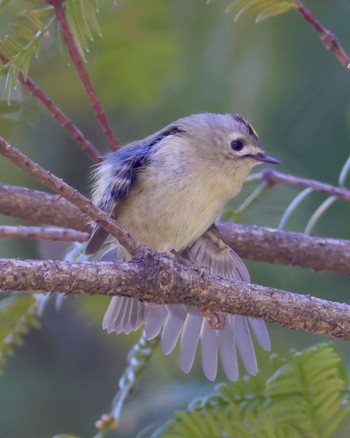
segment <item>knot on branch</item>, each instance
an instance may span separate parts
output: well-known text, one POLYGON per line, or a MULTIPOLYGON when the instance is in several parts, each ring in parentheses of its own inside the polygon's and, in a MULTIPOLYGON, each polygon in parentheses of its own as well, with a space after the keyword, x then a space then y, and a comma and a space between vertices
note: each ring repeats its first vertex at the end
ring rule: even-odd
POLYGON ((329 31, 326 31, 321 37, 321 39, 323 43, 327 50, 331 51, 331 52, 337 49, 338 45, 338 42, 334 34, 329 31))
POLYGON ((274 186, 277 182, 276 176, 274 170, 270 168, 268 168, 262 171, 262 179, 266 186, 270 188, 270 187, 274 186))

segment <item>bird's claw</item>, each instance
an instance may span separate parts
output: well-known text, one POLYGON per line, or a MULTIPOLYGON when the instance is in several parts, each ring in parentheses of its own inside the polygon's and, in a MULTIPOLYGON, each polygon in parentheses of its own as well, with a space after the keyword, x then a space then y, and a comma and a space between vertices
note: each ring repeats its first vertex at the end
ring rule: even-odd
POLYGON ((215 312, 207 310, 203 311, 204 316, 212 329, 218 330, 222 330, 224 328, 225 324, 225 317, 223 313, 219 312, 215 312))

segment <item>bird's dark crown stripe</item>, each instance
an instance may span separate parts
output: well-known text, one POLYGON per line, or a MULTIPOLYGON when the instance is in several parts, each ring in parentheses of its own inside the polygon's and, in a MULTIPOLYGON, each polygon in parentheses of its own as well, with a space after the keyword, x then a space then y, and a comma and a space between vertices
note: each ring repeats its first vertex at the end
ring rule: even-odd
POLYGON ((256 139, 258 139, 258 136, 255 130, 250 123, 245 120, 244 118, 237 114, 234 114, 233 116, 236 121, 243 124, 247 127, 249 134, 255 138, 256 139))

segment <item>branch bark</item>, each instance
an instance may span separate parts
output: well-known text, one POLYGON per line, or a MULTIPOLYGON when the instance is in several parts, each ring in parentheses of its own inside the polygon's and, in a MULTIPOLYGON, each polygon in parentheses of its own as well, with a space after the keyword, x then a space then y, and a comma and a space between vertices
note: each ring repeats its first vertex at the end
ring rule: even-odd
MULTIPOLYGON (((350 242, 345 240, 333 239, 323 237, 309 236, 295 232, 285 232, 269 228, 248 226, 219 222, 218 227, 226 243, 230 245, 241 257, 252 260, 296 266, 310 269, 320 272, 333 272, 343 275, 350 276, 350 242)), ((91 229, 88 223, 89 218, 70 202, 59 196, 20 187, 16 187, 0 184, 0 214, 21 218, 31 222, 76 229, 88 233, 91 229)))
POLYGON ((71 187, 61 179, 58 178, 25 155, 17 149, 12 146, 0 137, 0 154, 8 159, 34 178, 71 202, 81 211, 89 216, 95 222, 100 225, 121 243, 129 252, 133 256, 142 254, 142 245, 136 241, 127 231, 122 229, 115 221, 104 212, 96 207, 95 205, 76 190, 71 187))
POLYGON ((0 214, 14 217, 26 220, 32 223, 41 224, 45 224, 67 228, 72 228, 78 230, 88 232, 92 230, 89 224, 89 217, 81 212, 79 209, 70 202, 66 200, 59 195, 55 195, 45 192, 28 189, 27 188, 0 184, 0 214))
POLYGON ((311 179, 303 178, 292 175, 284 174, 277 171, 271 168, 269 168, 260 173, 262 181, 268 186, 266 187, 271 187, 277 184, 282 184, 294 186, 299 186, 322 192, 327 193, 341 199, 348 201, 350 201, 350 190, 344 187, 339 187, 335 186, 315 180, 311 179))
POLYGON ((297 9, 308 23, 319 33, 321 41, 325 48, 332 53, 345 68, 350 72, 350 57, 345 51, 334 34, 324 27, 314 16, 309 9, 308 10, 300 0, 294 0, 296 5, 297 9))
MULTIPOLYGON (((37 98, 58 121, 61 125, 68 133, 80 146, 83 152, 87 154, 94 163, 99 163, 102 159, 101 155, 92 143, 64 112, 55 104, 33 79, 28 76, 25 77, 20 70, 18 77, 20 81, 29 91, 33 96, 37 98)), ((10 60, 0 52, 0 60, 6 65, 10 60)))
POLYGON ((10 289, 14 290, 63 292, 67 294, 116 295, 131 296, 141 300, 158 304, 185 304, 207 309, 211 311, 239 314, 258 318, 287 327, 335 337, 341 339, 350 340, 350 305, 332 302, 305 295, 301 295, 277 289, 239 281, 230 281, 196 272, 175 262, 168 257, 148 251, 142 260, 116 264, 103 262, 96 263, 75 263, 56 261, 14 260, 0 259, 0 282, 2 290, 10 289))
POLYGON ((83 61, 80 55, 67 21, 64 2, 63 0, 49 0, 46 2, 54 7, 57 19, 61 28, 63 38, 72 60, 75 66, 82 84, 89 98, 97 119, 101 127, 103 132, 107 139, 112 150, 117 150, 119 143, 114 134, 106 114, 96 94, 87 71, 84 66, 83 61))
POLYGON ((0 225, 0 238, 23 238, 42 239, 55 241, 76 242, 82 242, 87 241, 89 237, 89 233, 78 231, 73 229, 63 228, 57 228, 41 226, 5 226, 0 225))

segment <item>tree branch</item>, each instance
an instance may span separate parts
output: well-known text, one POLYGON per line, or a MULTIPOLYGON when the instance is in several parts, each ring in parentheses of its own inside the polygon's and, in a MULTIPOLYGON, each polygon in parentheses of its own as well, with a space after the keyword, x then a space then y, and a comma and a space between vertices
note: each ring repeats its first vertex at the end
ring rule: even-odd
POLYGON ((285 232, 270 228, 236 225, 222 222, 217 224, 220 232, 225 242, 230 246, 242 257, 252 260, 296 266, 309 269, 320 272, 333 272, 343 275, 350 276, 350 241, 330 238, 306 235, 302 233, 292 232, 285 232))
POLYGON ((32 223, 45 224, 67 228, 73 228, 77 230, 88 232, 92 230, 89 224, 89 217, 85 215, 74 205, 60 196, 21 187, 0 184, 0 214, 27 220, 32 223))
MULTIPOLYGON (((219 222, 217 225, 226 243, 232 247, 241 257, 253 260, 296 266, 320 272, 333 272, 343 275, 350 276, 350 242, 345 240, 333 239, 323 237, 309 236, 295 232, 287 232, 266 228, 219 222)), ((34 223, 43 223, 87 232, 91 229, 88 223, 88 217, 72 204, 59 196, 20 187, 7 186, 0 184, 0 214, 17 217, 28 220, 34 223)))
POLYGON ((81 242, 87 241, 89 237, 89 233, 78 231, 73 229, 61 228, 43 227, 45 226, 10 226, 0 225, 0 238, 22 238, 43 239, 55 241, 76 242, 76 241, 81 242))
POLYGON ((279 183, 287 185, 298 186, 310 188, 316 191, 324 192, 345 200, 350 201, 350 190, 345 188, 338 187, 325 183, 316 180, 303 178, 292 175, 287 175, 279 172, 269 167, 259 174, 252 175, 252 178, 257 177, 263 181, 269 188, 279 183))
MULTIPOLYGON (((33 96, 37 98, 58 121, 61 125, 68 133, 81 147, 82 151, 86 153, 94 163, 100 162, 102 158, 101 155, 95 147, 72 121, 46 94, 33 79, 28 76, 24 77, 23 73, 20 71, 18 77, 20 81, 30 92, 33 96)), ((9 59, 0 52, 0 58, 5 66, 9 61, 9 59)))
POLYGON ((142 245, 135 240, 127 231, 122 229, 116 222, 76 190, 71 187, 62 180, 58 178, 46 170, 26 156, 17 149, 13 147, 0 137, 0 153, 5 157, 22 169, 29 175, 33 177, 57 193, 63 196, 91 218, 95 222, 100 225, 114 237, 128 250, 131 255, 141 256, 142 250, 142 245))
POLYGON ((96 263, 74 263, 58 261, 10 260, 0 258, 0 278, 1 290, 42 291, 62 292, 67 294, 114 295, 131 296, 143 301, 159 304, 185 304, 207 309, 213 312, 224 312, 260 318, 287 327, 335 337, 341 339, 350 340, 350 306, 277 289, 239 281, 228 281, 219 277, 214 277, 194 271, 175 262, 169 258, 146 249, 146 256, 141 260, 115 264, 103 262, 96 263))
POLYGON ((300 0, 294 0, 296 5, 297 9, 306 20, 320 35, 321 42, 327 50, 331 52, 348 71, 350 71, 350 58, 338 41, 334 34, 324 27, 313 15, 310 10, 306 8, 300 0))
POLYGON ((56 15, 62 31, 63 38, 68 49, 71 58, 75 66, 81 81, 89 97, 97 119, 100 124, 101 128, 109 143, 112 150, 116 150, 119 143, 114 134, 104 110, 95 92, 86 69, 85 68, 72 34, 69 28, 63 4, 63 0, 48 0, 48 4, 50 4, 54 7, 56 15))

